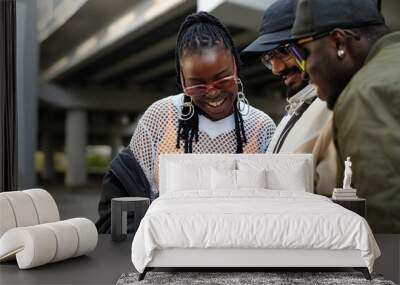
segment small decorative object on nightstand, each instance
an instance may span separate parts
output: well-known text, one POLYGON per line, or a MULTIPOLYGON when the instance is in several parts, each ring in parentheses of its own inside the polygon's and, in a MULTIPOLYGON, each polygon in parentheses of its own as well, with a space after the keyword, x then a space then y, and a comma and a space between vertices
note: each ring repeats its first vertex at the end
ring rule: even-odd
POLYGON ((357 198, 357 189, 351 187, 352 169, 351 170, 352 163, 349 156, 344 163, 345 165, 343 185, 343 188, 334 188, 332 195, 332 201, 356 213, 365 218, 366 218, 366 200, 361 198, 357 198))
POLYGON ((357 195, 357 190, 351 187, 352 168, 351 170, 352 163, 349 156, 347 159, 344 163, 345 164, 344 177, 343 184, 343 188, 334 188, 334 190, 332 194, 332 198, 333 200, 337 199, 342 200, 353 200, 358 198, 357 195))
POLYGON ((138 197, 121 197, 119 198, 113 198, 111 202, 111 233, 113 241, 124 241, 127 237, 127 217, 129 212, 134 212, 134 226, 135 232, 139 226, 141 220, 145 214, 150 204, 150 200, 148 198, 138 197))

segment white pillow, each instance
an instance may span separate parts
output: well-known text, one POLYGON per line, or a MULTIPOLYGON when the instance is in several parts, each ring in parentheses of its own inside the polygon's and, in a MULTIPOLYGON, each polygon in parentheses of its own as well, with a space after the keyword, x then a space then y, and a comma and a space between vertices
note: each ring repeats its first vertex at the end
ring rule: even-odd
POLYGON ((187 160, 179 162, 168 162, 167 166, 168 168, 167 172, 168 174, 166 185, 166 190, 169 191, 201 190, 212 190, 211 179, 211 169, 229 169, 233 170, 235 167, 235 161, 218 161, 211 163, 204 163, 206 162, 194 164, 187 160))
POLYGON ((237 182, 237 188, 267 188, 267 171, 264 169, 260 170, 236 170, 237 182))
POLYGON ((310 170, 306 168, 308 166, 304 160, 299 161, 299 160, 286 159, 270 161, 258 159, 256 160, 238 160, 238 170, 247 170, 256 171, 260 169, 266 169, 266 173, 267 189, 276 190, 303 191, 309 191, 308 189, 310 186, 311 181, 308 181, 308 174, 310 170))
POLYGON ((170 163, 168 170, 169 175, 167 181, 168 185, 167 186, 168 191, 181 191, 197 189, 210 189, 210 168, 204 167, 200 167, 188 166, 172 163, 170 163))
POLYGON ((245 170, 234 170, 218 169, 212 168, 211 173, 211 186, 213 190, 238 190, 244 188, 266 188, 267 184, 266 170, 251 170, 253 171, 245 170))
POLYGON ((307 191, 307 185, 308 185, 306 176, 304 174, 304 169, 301 167, 295 167, 288 172, 280 171, 282 170, 272 169, 267 172, 268 188, 274 190, 302 191, 305 192, 307 191))
POLYGON ((212 168, 211 171, 211 186, 212 190, 224 189, 227 190, 236 190, 236 184, 237 186, 236 179, 236 170, 224 169, 220 169, 212 168))

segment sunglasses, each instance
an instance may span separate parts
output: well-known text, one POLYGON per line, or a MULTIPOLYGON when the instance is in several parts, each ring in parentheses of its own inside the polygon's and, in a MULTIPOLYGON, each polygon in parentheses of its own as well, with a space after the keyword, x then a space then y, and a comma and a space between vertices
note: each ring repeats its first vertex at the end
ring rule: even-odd
POLYGON ((272 70, 272 61, 274 58, 278 58, 278 59, 286 62, 290 61, 292 57, 288 49, 284 46, 281 46, 261 55, 260 59, 263 64, 269 69, 272 70))
POLYGON ((306 63, 306 61, 309 55, 309 53, 303 46, 307 43, 317 40, 330 35, 334 33, 334 32, 338 32, 344 35, 344 36, 351 37, 359 41, 360 37, 351 30, 338 29, 334 29, 333 31, 314 36, 304 38, 299 40, 295 43, 293 43, 285 45, 285 49, 286 47, 288 51, 295 59, 297 64, 302 71, 305 71, 306 63))
POLYGON ((236 85, 236 74, 232 74, 232 75, 227 76, 212 82, 208 84, 200 84, 187 87, 183 87, 184 92, 189 96, 203 96, 208 94, 212 89, 223 90, 232 90, 236 85))
POLYGON ((224 77, 207 84, 198 84, 190 86, 185 86, 185 81, 182 72, 182 70, 180 75, 181 79, 182 88, 185 94, 189 96, 204 96, 209 94, 210 90, 221 90, 232 91, 236 87, 237 83, 237 70, 235 60, 233 57, 232 59, 234 69, 233 74, 224 77))

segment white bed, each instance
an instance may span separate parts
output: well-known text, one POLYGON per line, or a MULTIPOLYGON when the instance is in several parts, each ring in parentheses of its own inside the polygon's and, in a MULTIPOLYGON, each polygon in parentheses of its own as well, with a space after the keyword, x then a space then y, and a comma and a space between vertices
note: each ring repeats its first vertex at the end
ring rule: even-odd
POLYGON ((237 155, 230 154, 208 155, 178 155, 163 155, 160 160, 160 197, 151 204, 137 231, 132 244, 132 262, 143 278, 147 270, 156 267, 335 267, 348 267, 361 268, 366 278, 370 278, 374 261, 381 254, 366 220, 358 215, 332 202, 328 198, 313 194, 313 171, 311 155, 237 155))

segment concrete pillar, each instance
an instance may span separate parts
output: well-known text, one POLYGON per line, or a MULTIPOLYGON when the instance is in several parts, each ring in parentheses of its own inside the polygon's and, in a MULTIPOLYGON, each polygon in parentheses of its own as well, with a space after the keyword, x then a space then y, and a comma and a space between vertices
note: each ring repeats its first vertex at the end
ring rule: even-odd
POLYGON ((53 159, 54 151, 54 143, 52 140, 51 133, 49 129, 48 128, 42 131, 42 150, 44 154, 44 165, 42 177, 47 180, 53 179, 55 175, 54 164, 54 157, 53 159))
POLYGON ((110 134, 110 139, 111 155, 111 159, 113 159, 118 153, 121 146, 123 145, 121 131, 120 131, 122 126, 126 124, 125 120, 124 119, 125 116, 118 114, 113 119, 113 126, 114 126, 110 134))
POLYGON ((123 143, 122 142, 122 138, 120 134, 118 133, 112 133, 110 137, 111 155, 111 159, 112 159, 118 154, 119 150, 119 149, 123 143))
POLYGON ((38 57, 39 59, 37 32, 36 28, 37 20, 37 0, 16 0, 16 69, 17 103, 18 147, 18 188, 21 189, 31 188, 36 186, 35 159, 35 152, 37 148, 38 133, 37 129, 38 119, 38 57))
POLYGON ((84 110, 79 110, 73 109, 66 112, 66 134, 65 138, 66 142, 65 144, 67 164, 65 183, 68 186, 77 186, 86 184, 87 180, 86 151, 88 132, 87 112, 84 110))

